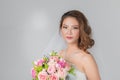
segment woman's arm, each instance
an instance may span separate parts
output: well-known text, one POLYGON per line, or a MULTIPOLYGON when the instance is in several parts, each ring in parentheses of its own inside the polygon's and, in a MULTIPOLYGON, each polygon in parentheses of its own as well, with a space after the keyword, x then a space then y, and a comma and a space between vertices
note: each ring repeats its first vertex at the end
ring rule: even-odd
POLYGON ((94 61, 94 57, 90 54, 86 54, 83 59, 83 67, 85 71, 86 75, 88 79, 89 80, 101 80, 100 77, 99 71, 95 60, 94 61))

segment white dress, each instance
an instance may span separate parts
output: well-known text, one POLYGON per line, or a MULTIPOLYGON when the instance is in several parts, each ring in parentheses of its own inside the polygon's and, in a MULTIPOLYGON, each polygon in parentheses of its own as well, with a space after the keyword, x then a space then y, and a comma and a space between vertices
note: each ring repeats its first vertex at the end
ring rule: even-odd
POLYGON ((66 80, 87 80, 85 73, 84 73, 80 71, 76 68, 75 67, 74 65, 75 70, 74 71, 75 75, 69 74, 68 75, 66 80))

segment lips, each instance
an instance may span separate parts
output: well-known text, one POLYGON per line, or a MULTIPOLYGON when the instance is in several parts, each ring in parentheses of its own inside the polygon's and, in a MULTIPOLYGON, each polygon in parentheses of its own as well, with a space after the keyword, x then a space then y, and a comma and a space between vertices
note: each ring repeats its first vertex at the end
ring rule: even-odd
POLYGON ((72 39, 74 37, 69 36, 65 37, 68 39, 72 39))

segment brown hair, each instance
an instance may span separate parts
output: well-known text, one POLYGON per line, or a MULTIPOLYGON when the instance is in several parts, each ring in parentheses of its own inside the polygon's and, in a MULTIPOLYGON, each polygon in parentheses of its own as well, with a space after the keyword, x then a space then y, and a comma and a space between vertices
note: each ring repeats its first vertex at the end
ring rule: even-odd
POLYGON ((90 48, 94 45, 94 41, 91 37, 91 28, 88 23, 88 21, 84 14, 81 12, 77 10, 73 10, 69 11, 63 14, 61 18, 60 24, 60 28, 61 30, 64 19, 68 17, 72 17, 76 18, 77 22, 78 21, 80 29, 79 27, 80 32, 79 30, 80 33, 80 36, 78 42, 78 47, 83 50, 85 51, 89 48, 90 48))

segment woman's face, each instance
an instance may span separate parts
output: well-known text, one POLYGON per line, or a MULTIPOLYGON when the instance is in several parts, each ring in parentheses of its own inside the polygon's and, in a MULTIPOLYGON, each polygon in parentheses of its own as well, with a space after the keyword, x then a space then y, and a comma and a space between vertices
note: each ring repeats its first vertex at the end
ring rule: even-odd
POLYGON ((63 21, 61 29, 61 32, 64 39, 67 43, 74 43, 78 42, 79 36, 79 24, 77 20, 75 19, 77 18, 71 17, 66 17, 63 21))

